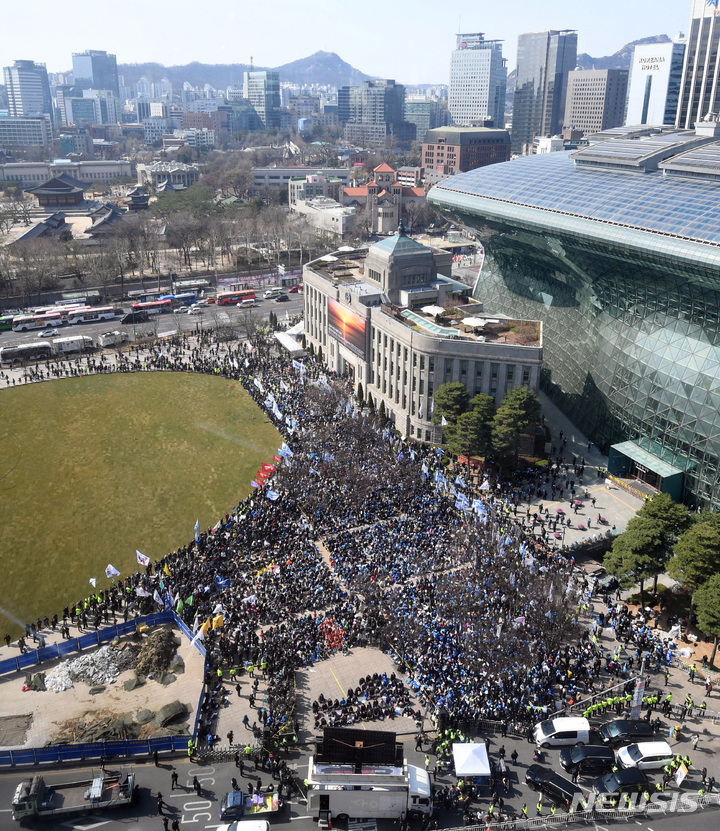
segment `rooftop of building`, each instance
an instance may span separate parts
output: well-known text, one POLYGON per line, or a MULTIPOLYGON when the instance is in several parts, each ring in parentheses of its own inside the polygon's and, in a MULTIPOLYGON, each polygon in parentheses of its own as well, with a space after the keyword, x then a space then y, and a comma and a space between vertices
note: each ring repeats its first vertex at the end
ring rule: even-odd
MULTIPOLYGON (((413 286, 403 289, 409 296, 426 292, 435 284, 451 285, 453 297, 441 307, 426 300, 427 305, 415 309, 390 303, 379 285, 366 279, 364 262, 371 248, 352 249, 344 248, 309 263, 307 267, 334 287, 358 297, 361 303, 371 299, 376 301, 368 304, 376 306, 379 298, 381 311, 409 328, 415 329, 427 335, 445 339, 535 347, 542 346, 542 329, 539 321, 513 319, 501 314, 484 313, 482 304, 462 295, 468 291, 467 286, 441 274, 436 274, 429 286, 413 286)), ((388 256, 412 256, 433 250, 401 232, 380 241, 370 247, 388 256)))
POLYGON ((444 139, 450 143, 459 145, 468 144, 473 139, 505 138, 509 143, 510 139, 508 131, 504 129, 497 128, 480 127, 447 126, 429 129, 426 134, 424 139, 423 144, 430 144, 435 143, 440 139, 444 139))
POLYGON ((505 213, 502 204, 591 221, 696 243, 720 247, 720 126, 712 122, 693 131, 682 131, 628 127, 600 134, 600 140, 576 152, 561 152, 525 157, 459 174, 438 184, 430 193, 430 202, 445 207, 461 204, 471 209, 475 199, 483 199, 483 212, 492 213, 491 203, 497 203, 500 213, 505 213))

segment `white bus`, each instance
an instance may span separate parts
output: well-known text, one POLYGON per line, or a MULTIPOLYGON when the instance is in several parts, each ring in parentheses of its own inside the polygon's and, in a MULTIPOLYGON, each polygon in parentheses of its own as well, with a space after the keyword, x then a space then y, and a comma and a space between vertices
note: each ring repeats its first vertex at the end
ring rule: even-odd
POLYGON ((106 320, 113 320, 115 317, 115 312, 112 306, 106 307, 84 307, 71 310, 68 314, 67 320, 68 324, 91 323, 106 320))
POLYGON ((34 343, 22 344, 14 346, 8 346, 0 348, 0 363, 13 365, 15 363, 23 363, 24 361, 48 359, 53 356, 54 349, 52 343, 39 341, 34 343))

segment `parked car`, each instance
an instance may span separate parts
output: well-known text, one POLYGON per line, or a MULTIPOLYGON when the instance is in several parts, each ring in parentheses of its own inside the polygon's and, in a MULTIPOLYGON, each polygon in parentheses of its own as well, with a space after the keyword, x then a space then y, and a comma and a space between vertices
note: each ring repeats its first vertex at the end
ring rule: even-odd
POLYGON ((610 747, 593 745, 572 747, 563 747, 560 752, 560 763, 563 769, 571 774, 577 771, 580 776, 593 774, 597 776, 611 771, 615 763, 615 753, 610 747))
POLYGON ((295 286, 291 286, 288 290, 288 293, 298 293, 302 290, 297 285, 293 285, 295 286))
POLYGON ((652 741, 655 738, 652 726, 647 722, 640 720, 627 720, 619 719, 601 725, 599 729, 599 734, 603 742, 611 747, 638 742, 652 741))
POLYGON ((555 804, 570 805, 574 797, 582 793, 580 787, 568 779, 553 771, 536 764, 532 764, 526 769, 525 781, 531 790, 538 791, 550 798, 555 804))
POLYGON ((626 769, 637 768, 644 771, 660 771, 673 761, 673 750, 666 741, 637 742, 621 748, 617 752, 617 761, 619 766, 626 769))
POLYGON ((632 793, 641 792, 647 788, 649 783, 645 774, 640 770, 636 768, 630 768, 625 770, 619 770, 605 775, 596 779, 593 785, 593 790, 596 795, 609 796, 615 796, 625 793, 632 793))

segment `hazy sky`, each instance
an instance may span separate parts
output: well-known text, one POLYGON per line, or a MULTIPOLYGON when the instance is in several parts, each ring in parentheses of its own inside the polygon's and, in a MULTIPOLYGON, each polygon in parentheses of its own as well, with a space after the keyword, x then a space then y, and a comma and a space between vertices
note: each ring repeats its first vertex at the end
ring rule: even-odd
POLYGON ((70 70, 72 52, 99 48, 116 54, 119 63, 155 61, 171 66, 196 61, 208 63, 248 63, 252 55, 256 66, 277 66, 322 50, 334 52, 364 73, 408 83, 448 83, 450 55, 457 32, 484 32, 487 39, 503 39, 509 70, 514 68, 518 33, 568 27, 579 31, 579 51, 598 56, 609 55, 631 40, 657 34, 674 35, 687 29, 692 0, 655 0, 651 3, 634 0, 523 0, 514 3, 507 0, 413 0, 402 2, 382 0, 204 0, 125 0, 112 4, 58 5, 57 0, 30 0, 11 4, 4 0, 5 10, 1 15, 0 66, 10 65, 16 58, 46 62, 49 71, 70 70))

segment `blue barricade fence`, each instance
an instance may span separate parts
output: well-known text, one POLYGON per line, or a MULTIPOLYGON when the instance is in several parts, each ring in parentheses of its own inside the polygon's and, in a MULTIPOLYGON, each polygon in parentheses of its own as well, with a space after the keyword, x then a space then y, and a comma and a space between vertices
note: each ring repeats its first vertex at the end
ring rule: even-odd
MULTIPOLYGON (((114 757, 146 756, 156 752, 170 752, 187 751, 190 736, 170 736, 143 740, 118 740, 6 751, 0 751, 0 768, 20 765, 55 764, 114 757)), ((152 626, 167 623, 174 623, 186 637, 193 641, 194 637, 191 630, 170 609, 156 614, 144 616, 90 633, 75 639, 68 640, 0 662, 0 675, 23 670, 43 662, 67 656, 74 652, 97 646, 116 637, 131 633, 143 625, 152 626)), ((196 739, 201 709, 204 699, 204 683, 198 701, 192 736, 196 739)), ((201 641, 195 640, 192 644, 205 659, 206 651, 201 641)))
POLYGON ((156 752, 182 752, 187 750, 189 736, 173 736, 144 740, 99 742, 5 751, 0 751, 0 767, 8 767, 21 765, 50 764, 60 764, 64 762, 88 761, 114 757, 149 756, 156 752))
MULTIPOLYGON (((52 645, 28 652, 0 662, 0 676, 14 672, 18 672, 45 662, 66 656, 73 652, 96 647, 115 638, 133 632, 137 628, 143 625, 151 626, 171 622, 176 623, 186 636, 192 640, 193 636, 187 626, 171 611, 167 610, 156 614, 148 615, 82 635, 78 638, 62 641, 52 645)), ((195 645, 204 657, 206 652, 199 640, 195 645)))

